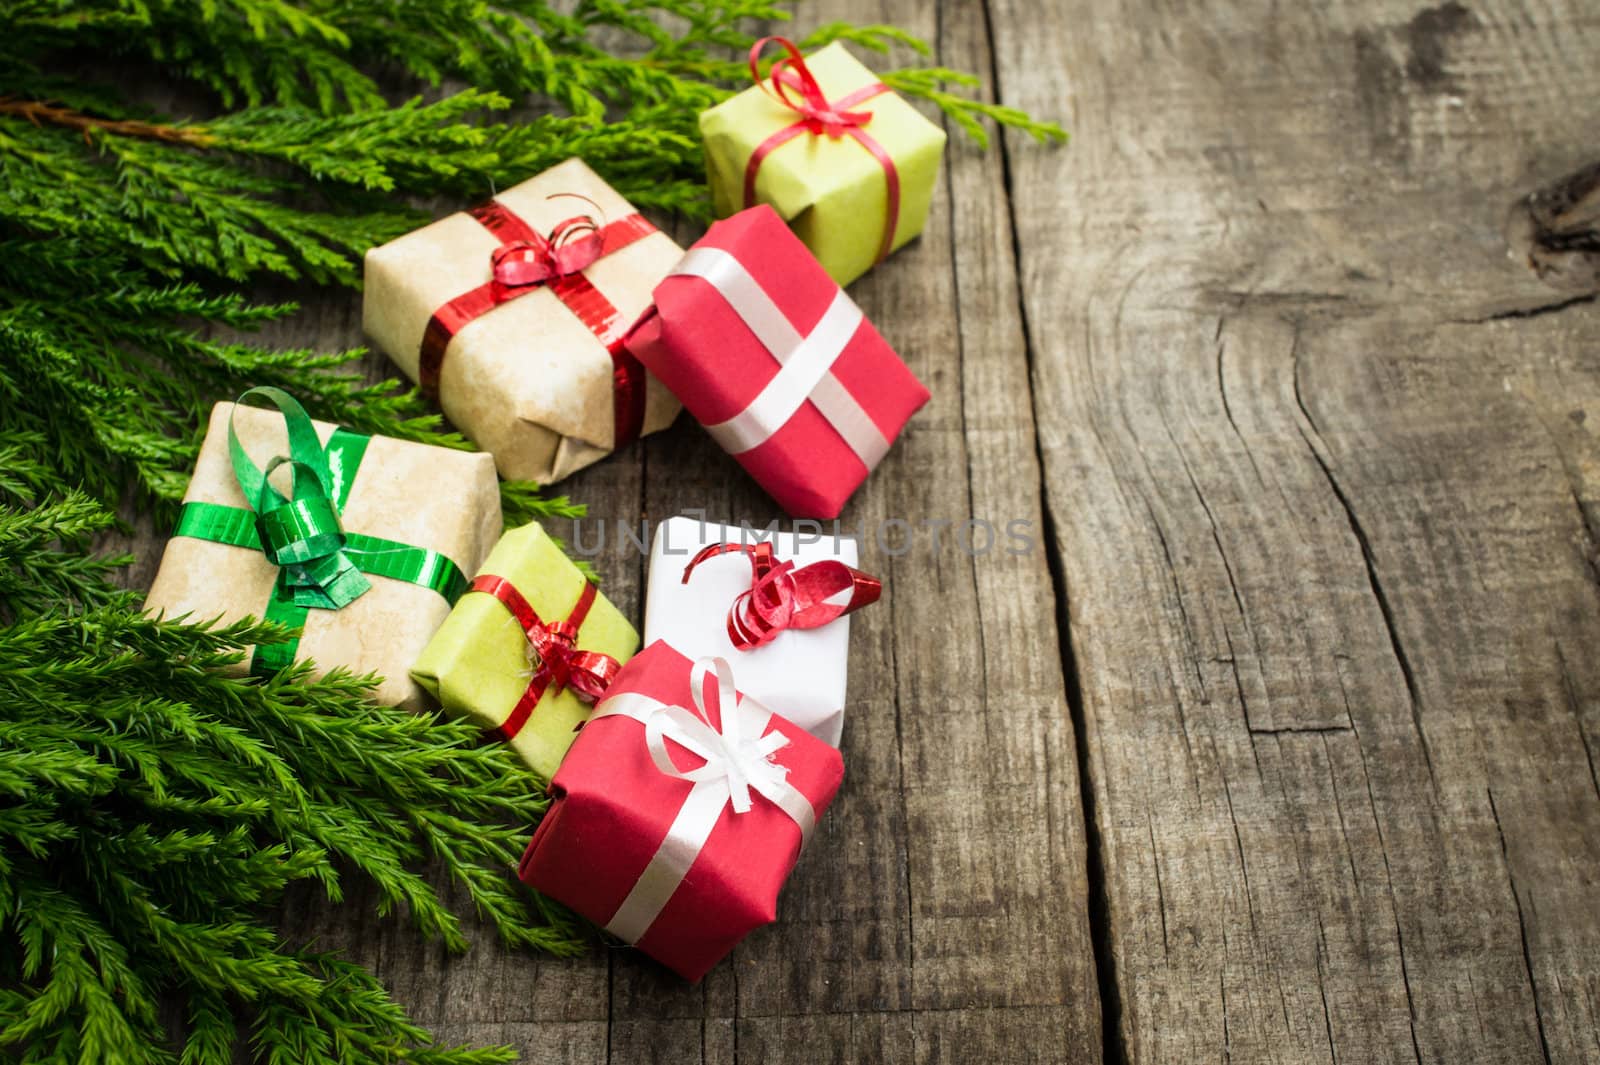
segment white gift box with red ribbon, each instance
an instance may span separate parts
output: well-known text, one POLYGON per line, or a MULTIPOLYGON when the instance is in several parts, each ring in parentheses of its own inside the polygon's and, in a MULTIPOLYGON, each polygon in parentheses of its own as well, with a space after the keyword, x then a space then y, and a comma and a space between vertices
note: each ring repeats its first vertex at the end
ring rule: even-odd
MULTIPOLYGON (((823 531, 773 532, 758 528, 725 525, 679 516, 658 524, 651 547, 644 626, 644 643, 662 640, 690 659, 712 656, 730 660, 738 672, 740 688, 754 698, 783 706, 786 717, 815 737, 837 747, 841 739, 848 678, 849 616, 838 616, 815 628, 786 628, 762 644, 745 650, 729 630, 729 615, 741 597, 752 590, 752 563, 738 551, 700 561, 686 583, 684 575, 694 557, 711 545, 771 543, 774 559, 800 567, 832 561, 853 569, 859 560, 856 540, 823 531)), ((836 606, 846 606, 852 594, 846 589, 828 600, 836 606)))

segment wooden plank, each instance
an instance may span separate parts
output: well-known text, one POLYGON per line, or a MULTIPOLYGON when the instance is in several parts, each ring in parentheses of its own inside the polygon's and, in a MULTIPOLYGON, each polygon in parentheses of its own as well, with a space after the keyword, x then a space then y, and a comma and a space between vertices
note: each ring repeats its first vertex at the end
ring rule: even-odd
POLYGON ((1577 168, 1593 142, 1600 26, 1581 3, 1270 5, 1240 1, 1179 10, 1140 2, 1059 4, 1048 18, 1013 0, 990 0, 1004 101, 1037 110, 1065 102, 1076 143, 1065 155, 1009 143, 1013 200, 1047 497, 1066 594, 1095 834, 1092 886, 1103 898, 1109 1058, 1132 1061, 1600 1061, 1600 910, 1592 881, 1600 859, 1600 790, 1595 783, 1597 607, 1593 525, 1597 324, 1585 304, 1544 286, 1504 235, 1529 191, 1577 168))
MULTIPOLYGON (((851 506, 841 524, 865 531, 864 567, 886 577, 886 600, 853 619, 846 785, 785 893, 779 925, 756 933, 696 991, 675 986, 631 952, 613 956, 612 1054, 617 1060, 944 1061, 980 1054, 1016 1061, 1098 1060, 1101 1038, 1083 888, 1083 832, 1049 576, 1043 555, 964 557, 949 532, 936 552, 926 531, 902 558, 876 542, 875 530, 886 519, 1024 521, 1041 531, 1038 470, 999 159, 958 143, 924 238, 851 288, 852 295, 937 395, 851 506)), ((693 507, 711 519, 764 525, 777 514, 769 500, 695 427, 682 425, 645 443, 645 514, 652 522, 693 507)), ((898 2, 867 6, 824 3, 803 12, 808 23, 840 18, 893 23, 938 40, 944 62, 985 70, 990 63, 982 9, 944 11, 898 2)))

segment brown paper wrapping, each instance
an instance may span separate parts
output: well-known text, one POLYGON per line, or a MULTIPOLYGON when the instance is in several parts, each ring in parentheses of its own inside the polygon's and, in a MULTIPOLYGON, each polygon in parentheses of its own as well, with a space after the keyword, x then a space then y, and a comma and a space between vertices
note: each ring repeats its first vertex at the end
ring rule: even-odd
MULTIPOLYGON (((452 423, 494 457, 502 476, 551 484, 612 451, 614 420, 613 358, 584 323, 545 287, 494 308, 462 328, 449 343, 442 365, 439 402, 452 423)), ((420 345, 427 323, 438 307, 491 279, 491 254, 500 241, 467 213, 457 213, 366 253, 363 329, 413 381, 417 380, 420 345)), ((580 200, 552 195, 577 192, 596 203, 603 221, 622 219, 635 209, 576 157, 495 196, 539 233, 547 233, 562 220, 594 211, 580 200)), ((598 260, 584 271, 586 278, 616 307, 624 324, 635 320, 650 304, 652 290, 684 253, 671 238, 659 231, 598 260)), ((642 434, 666 428, 680 410, 676 399, 649 376, 642 434)))
MULTIPOLYGON (((500 536, 502 522, 497 478, 489 456, 373 436, 361 463, 341 519, 346 529, 442 552, 470 578, 500 536)), ((393 579, 370 575, 371 589, 340 610, 310 610, 297 657, 315 660, 320 674, 342 665, 357 674, 375 673, 383 678, 374 698, 383 703, 421 710, 432 703, 408 672, 451 609, 435 591, 393 579)), ((146 610, 173 618, 189 614, 191 621, 227 624, 247 616, 262 616, 278 572, 261 552, 185 537, 170 539, 146 602, 146 610)), ((215 407, 185 499, 246 508, 228 453, 228 422, 231 414, 240 440, 259 466, 287 449, 283 417, 276 411, 222 402, 215 407)), ((336 427, 320 421, 314 423, 324 444, 336 427)), ((247 671, 248 659, 235 670, 247 671)))

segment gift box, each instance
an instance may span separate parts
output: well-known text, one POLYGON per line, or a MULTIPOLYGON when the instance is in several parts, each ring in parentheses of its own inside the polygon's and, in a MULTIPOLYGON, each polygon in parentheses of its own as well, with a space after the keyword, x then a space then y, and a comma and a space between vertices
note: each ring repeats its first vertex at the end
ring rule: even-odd
POLYGON ((639 647, 639 637, 627 620, 585 577, 540 525, 533 523, 505 533, 412 669, 411 676, 449 711, 469 717, 510 744, 527 765, 549 781, 573 740, 577 727, 588 719, 591 705, 639 647))
POLYGON ((682 255, 682 249, 648 222, 580 160, 571 159, 503 192, 482 207, 450 216, 366 253, 363 329, 414 381, 437 398, 450 421, 494 457, 502 476, 547 484, 562 478, 639 436, 668 426, 679 404, 621 348, 620 337, 648 306, 652 287, 682 255))
POLYGON ((917 236, 924 227, 946 139, 945 133, 882 83, 837 42, 803 59, 789 41, 777 38, 787 53, 763 80, 755 63, 766 42, 759 42, 751 55, 751 73, 757 84, 699 116, 715 210, 721 218, 758 203, 770 204, 790 224, 836 282, 845 286, 895 249, 917 236))
POLYGON ((840 746, 848 672, 849 613, 878 599, 881 583, 853 568, 859 559, 855 539, 822 534, 777 533, 674 517, 658 525, 651 547, 644 627, 646 643, 662 640, 691 659, 714 655, 732 661, 743 692, 764 703, 782 707, 786 718, 833 747, 840 746))
POLYGON ((321 674, 338 667, 382 678, 374 696, 380 702, 422 710, 428 699, 407 674, 502 529, 498 482, 490 456, 359 434, 311 419, 291 396, 266 387, 245 396, 270 401, 278 410, 222 402, 215 407, 175 529, 145 604, 149 611, 224 625, 252 615, 304 628, 294 643, 256 647, 238 670, 269 675, 298 658, 312 659, 321 674), (234 456, 229 437, 236 438, 240 453, 234 456))
POLYGON ((787 512, 796 517, 833 518, 882 457, 909 418, 930 395, 849 298, 768 206, 759 206, 714 224, 655 289, 655 306, 630 333, 626 344, 787 512))
POLYGON ((752 698, 737 694, 729 664, 720 658, 691 661, 661 642, 650 644, 624 668, 581 732, 552 782, 550 805, 524 856, 519 873, 527 884, 572 908, 691 980, 697 980, 752 930, 775 920, 777 897, 813 827, 841 785, 843 766, 839 753, 752 698))

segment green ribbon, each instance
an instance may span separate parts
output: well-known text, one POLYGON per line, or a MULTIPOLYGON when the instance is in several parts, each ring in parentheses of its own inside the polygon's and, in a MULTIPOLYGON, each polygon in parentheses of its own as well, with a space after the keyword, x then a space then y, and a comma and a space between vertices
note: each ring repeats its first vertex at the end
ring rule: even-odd
MULTIPOLYGON (((387 577, 431 589, 453 605, 469 582, 459 567, 440 552, 344 530, 340 518, 371 437, 337 428, 324 448, 308 414, 292 396, 274 387, 258 387, 243 393, 238 404, 256 396, 269 400, 284 415, 290 455, 274 457, 263 470, 252 463, 229 420, 229 444, 233 470, 250 509, 196 501, 184 503, 174 534, 262 552, 280 570, 263 618, 296 628, 302 628, 311 609, 340 609, 371 588, 366 575, 387 577), (271 474, 281 466, 289 466, 293 484, 287 497, 270 482, 271 474)), ((250 672, 269 676, 293 663, 299 644, 298 637, 289 643, 255 647, 250 672)))

